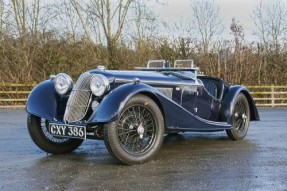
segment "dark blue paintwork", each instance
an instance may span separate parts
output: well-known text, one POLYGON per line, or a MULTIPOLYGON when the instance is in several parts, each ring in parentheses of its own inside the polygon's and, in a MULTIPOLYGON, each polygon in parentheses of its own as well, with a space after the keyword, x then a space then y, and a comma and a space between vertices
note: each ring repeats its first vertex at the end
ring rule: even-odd
POLYGON ((53 81, 49 80, 47 80, 42 82, 35 87, 33 89, 29 95, 28 98, 26 106, 26 110, 27 112, 37 116, 51 120, 56 116, 57 106, 57 94, 55 90, 53 81))
POLYGON ((125 83, 132 82, 134 78, 136 78, 140 79, 141 82, 157 82, 157 83, 162 85, 162 83, 169 84, 178 83, 182 81, 178 78, 174 76, 168 76, 164 75, 161 73, 145 71, 122 71, 110 70, 106 71, 96 70, 91 70, 90 73, 96 74, 100 74, 104 75, 110 79, 110 81, 115 81, 115 83, 120 83, 124 82, 125 83))
POLYGON ((223 130, 231 128, 231 124, 228 124, 224 122, 217 122, 206 120, 195 115, 191 113, 179 105, 174 103, 172 100, 168 99, 163 99, 160 96, 160 100, 162 104, 163 108, 165 112, 165 118, 168 129, 172 130, 187 131, 216 131, 223 130))
POLYGON ((54 82, 51 80, 47 80, 40 83, 35 87, 33 89, 29 95, 27 100, 26 109, 27 112, 36 116, 50 120, 54 120, 58 118, 62 118, 66 105, 68 98, 68 97, 59 96, 55 90, 54 86, 54 82))
MULTIPOLYGON (((235 96, 242 92, 246 97, 250 106, 251 120, 259 120, 258 111, 250 94, 247 89, 241 86, 226 86, 222 80, 217 81, 223 87, 218 97, 211 95, 200 80, 196 81, 191 79, 184 79, 174 76, 155 72, 131 71, 111 71, 91 70, 89 73, 106 75, 110 83, 110 91, 101 99, 98 108, 93 112, 90 108, 84 121, 80 122, 89 125, 96 125, 111 122, 117 119, 124 106, 131 97, 137 94, 144 94, 150 97, 157 103, 163 114, 166 128, 170 130, 187 131, 214 131, 227 129, 231 128, 232 124, 231 116, 233 109, 235 96), (159 87, 171 92, 169 97, 158 90, 159 87), (133 82, 134 78, 138 78, 140 82, 133 82)), ((26 109, 28 113, 53 121, 62 121, 68 97, 58 95, 54 88, 54 82, 51 80, 47 80, 36 86, 29 95, 26 109)), ((204 80, 209 80, 209 77, 204 77, 204 80)))
POLYGON ((160 93, 155 89, 145 84, 140 84, 128 83, 118 87, 105 96, 98 107, 95 111, 91 116, 87 122, 90 123, 104 123, 113 121, 117 119, 118 118, 118 114, 122 111, 123 108, 130 98, 136 94, 140 93, 144 94, 147 93, 155 97, 160 93))
POLYGON ((204 130, 222 130, 230 128, 231 126, 230 124, 217 122, 217 123, 210 121, 202 119, 194 115, 167 97, 157 90, 150 86, 145 84, 133 84, 129 83, 121 86, 117 88, 110 93, 104 98, 99 106, 91 116, 87 123, 105 123, 113 121, 117 119, 119 114, 122 110, 125 105, 131 97, 137 94, 144 94, 151 97, 154 101, 158 104, 162 111, 164 116, 166 128, 171 129, 184 130, 197 130, 195 131, 204 130))
POLYGON ((223 104, 220 112, 221 116, 221 120, 231 124, 232 122, 232 117, 231 115, 233 111, 234 104, 235 98, 239 93, 243 93, 246 97, 248 101, 250 109, 250 120, 252 121, 256 121, 260 120, 259 114, 251 95, 250 94, 248 90, 244 87, 243 86, 235 85, 236 86, 232 86, 227 89, 223 97, 222 102, 223 104))

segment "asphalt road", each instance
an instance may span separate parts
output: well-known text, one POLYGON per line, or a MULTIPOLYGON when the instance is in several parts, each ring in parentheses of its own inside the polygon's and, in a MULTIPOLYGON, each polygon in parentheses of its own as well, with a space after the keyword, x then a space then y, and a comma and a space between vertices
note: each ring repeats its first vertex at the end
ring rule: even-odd
POLYGON ((102 141, 86 141, 74 152, 70 154, 57 156, 49 155, 37 148, 29 137, 26 125, 26 114, 24 110, 0 110, 0 190, 118 190, 221 190, 251 190, 270 191, 287 190, 287 109, 259 109, 261 122, 251 122, 249 133, 243 141, 235 142, 228 139, 225 132, 213 133, 186 133, 174 136, 166 136, 159 154, 149 163, 136 166, 127 166, 119 163, 109 155, 102 141))

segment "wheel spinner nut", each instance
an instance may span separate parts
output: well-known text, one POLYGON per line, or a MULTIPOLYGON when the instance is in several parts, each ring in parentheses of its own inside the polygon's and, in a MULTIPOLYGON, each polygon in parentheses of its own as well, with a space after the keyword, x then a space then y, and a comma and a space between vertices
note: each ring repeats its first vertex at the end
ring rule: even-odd
POLYGON ((143 138, 144 131, 144 127, 141 125, 140 125, 137 130, 138 134, 139 134, 141 139, 143 138))

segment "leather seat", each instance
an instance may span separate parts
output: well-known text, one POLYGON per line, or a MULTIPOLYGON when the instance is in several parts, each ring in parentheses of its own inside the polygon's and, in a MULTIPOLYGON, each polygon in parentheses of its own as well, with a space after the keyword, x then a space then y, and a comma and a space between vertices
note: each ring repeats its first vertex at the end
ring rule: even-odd
POLYGON ((219 101, 222 97, 223 85, 219 80, 211 78, 200 78, 200 79, 203 83, 205 88, 208 92, 211 95, 217 99, 219 99, 219 101))

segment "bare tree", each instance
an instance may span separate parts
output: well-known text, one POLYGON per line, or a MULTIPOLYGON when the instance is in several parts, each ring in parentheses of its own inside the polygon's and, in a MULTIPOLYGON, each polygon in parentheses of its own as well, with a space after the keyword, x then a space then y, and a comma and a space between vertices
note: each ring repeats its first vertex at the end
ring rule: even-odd
POLYGON ((8 4, 8 6, 12 6, 10 22, 14 23, 15 29, 14 31, 18 31, 14 35, 21 37, 19 38, 23 38, 29 34, 31 36, 37 35, 39 33, 47 29, 49 25, 49 22, 53 21, 53 20, 56 16, 54 10, 52 10, 52 5, 48 3, 43 4, 41 0, 33 0, 29 1, 23 0, 10 0, 8 4))
POLYGON ((24 35, 25 36, 27 28, 26 29, 26 25, 27 19, 26 21, 27 13, 26 4, 24 0, 11 0, 13 7, 13 14, 15 21, 18 32, 18 33, 21 39, 24 35))
POLYGON ((96 19, 98 20, 103 31, 106 41, 108 53, 108 67, 111 69, 119 69, 121 64, 120 63, 116 53, 117 51, 117 46, 122 33, 128 11, 133 0, 118 0, 114 1, 108 0, 91 0, 90 9, 89 13, 96 19))
POLYGON ((235 17, 232 18, 232 22, 230 26, 231 34, 233 35, 234 39, 234 45, 235 43, 234 50, 234 54, 233 52, 234 57, 234 61, 232 64, 233 66, 231 71, 236 73, 236 75, 233 75, 235 79, 235 83, 239 83, 240 85, 242 82, 243 70, 244 64, 246 67, 246 63, 244 61, 245 54, 244 49, 245 49, 244 44, 244 36, 245 36, 243 27, 238 20, 237 21, 235 17))
POLYGON ((158 32, 158 28, 160 24, 156 16, 147 5, 147 1, 146 1, 136 0, 138 1, 134 1, 133 5, 131 6, 131 10, 128 19, 128 26, 126 31, 125 29, 125 33, 129 34, 133 39, 148 40, 156 37, 156 36, 158 32))
MULTIPOLYGON (((103 61, 107 64, 109 69, 119 69, 123 63, 122 48, 124 49, 127 47, 133 48, 138 47, 145 47, 145 42, 155 37, 155 32, 158 28, 158 23, 156 17, 148 6, 147 1, 141 0, 90 0, 84 1, 74 0, 70 0, 72 5, 80 19, 80 22, 87 37, 96 44, 100 44, 107 47, 107 54, 103 61)), ((160 3, 158 0, 156 3, 160 3)))
MULTIPOLYGON (((84 30, 85 35, 92 43, 93 41, 93 40, 89 32, 88 26, 86 21, 87 19, 85 18, 83 13, 85 12, 85 9, 81 6, 85 3, 80 3, 76 0, 70 0, 72 6, 76 12, 79 18, 81 25, 82 23, 82 27, 84 30)), ((67 11, 70 22, 73 22, 72 17, 71 8, 66 3, 66 7, 65 5, 67 11)), ((74 24, 72 23, 71 23, 72 25, 74 24)), ((75 34, 75 31, 74 32, 75 34)))
POLYGON ((6 10, 4 2, 1 0, 0 3, 0 33, 2 34, 0 34, 1 36, 4 31, 5 25, 6 10))
POLYGON ((284 51, 284 43, 287 39, 287 2, 283 0, 277 0, 271 1, 261 0, 261 2, 254 8, 253 13, 253 18, 255 26, 254 35, 259 38, 260 43, 258 45, 259 62, 258 73, 258 83, 261 84, 262 80, 267 79, 273 78, 273 82, 275 85, 278 81, 274 79, 274 75, 284 75, 285 70, 286 66, 281 60, 280 54, 284 51))
MULTIPOLYGON (((12 77, 10 78, 15 78, 15 75, 12 74, 16 72, 18 77, 23 78, 30 78, 37 69, 37 66, 34 65, 34 56, 38 50, 38 47, 33 44, 38 42, 39 34, 45 30, 48 26, 48 22, 53 18, 53 12, 48 5, 41 5, 40 0, 33 0, 29 1, 23 0, 11 0, 6 2, 8 7, 12 7, 9 9, 10 13, 8 20, 11 27, 12 35, 15 39, 15 41, 9 43, 15 43, 16 54, 13 55, 13 61, 6 67, 12 72, 6 72, 12 77)), ((11 51, 10 49, 6 51, 11 51)))
POLYGON ((158 36, 161 24, 158 19, 158 18, 155 14, 151 9, 152 3, 147 3, 147 1, 141 0, 137 0, 132 3, 129 12, 127 16, 127 24, 123 31, 122 39, 123 39, 125 43, 130 49, 134 50, 137 56, 133 63, 130 64, 129 68, 133 68, 135 63, 137 63, 137 65, 141 64, 145 65, 148 59, 152 59, 150 58, 153 57, 153 52, 151 47, 155 40, 158 36))
POLYGON ((194 51, 195 38, 194 33, 192 29, 192 25, 190 21, 190 18, 181 18, 180 20, 175 22, 170 25, 169 26, 168 28, 170 36, 172 36, 173 46, 175 50, 178 54, 178 58, 181 59, 192 58, 191 55, 194 51))
POLYGON ((201 43, 201 47, 203 52, 206 53, 209 51, 209 47, 211 42, 217 37, 222 34, 224 28, 222 22, 222 20, 220 16, 220 10, 218 6, 217 7, 213 0, 191 0, 191 7, 193 12, 191 17, 193 28, 201 43))
POLYGON ((255 26, 254 35, 258 37, 260 41, 264 43, 265 44, 270 43, 274 46, 278 46, 282 41, 286 40, 287 36, 287 2, 283 0, 277 0, 271 1, 261 0, 261 1, 258 6, 255 7, 253 11, 253 18, 255 26))

